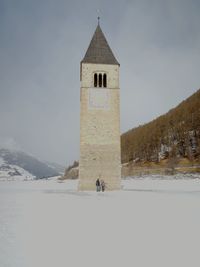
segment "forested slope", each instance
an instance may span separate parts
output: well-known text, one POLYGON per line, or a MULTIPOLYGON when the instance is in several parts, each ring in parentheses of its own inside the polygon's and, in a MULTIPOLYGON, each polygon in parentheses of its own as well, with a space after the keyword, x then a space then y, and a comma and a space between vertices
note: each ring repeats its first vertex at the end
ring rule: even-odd
POLYGON ((146 124, 130 130, 121 136, 121 149, 122 163, 144 161, 150 161, 158 162, 163 159, 168 158, 177 158, 184 157, 190 160, 199 159, 200 157, 200 88, 198 91, 178 105, 177 107, 170 110, 169 112, 146 124))

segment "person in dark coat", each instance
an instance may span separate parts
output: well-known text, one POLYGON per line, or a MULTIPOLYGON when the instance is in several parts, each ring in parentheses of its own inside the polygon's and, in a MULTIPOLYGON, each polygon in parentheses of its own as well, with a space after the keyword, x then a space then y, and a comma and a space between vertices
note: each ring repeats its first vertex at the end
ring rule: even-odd
POLYGON ((101 186, 99 178, 96 180, 96 191, 99 192, 100 192, 101 188, 101 186))

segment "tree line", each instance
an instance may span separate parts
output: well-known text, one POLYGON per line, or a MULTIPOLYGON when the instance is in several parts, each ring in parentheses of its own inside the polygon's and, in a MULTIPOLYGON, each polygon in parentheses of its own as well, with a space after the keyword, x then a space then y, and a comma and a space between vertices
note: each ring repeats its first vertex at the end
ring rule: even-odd
POLYGON ((200 88, 198 91, 178 105, 177 107, 172 109, 167 113, 148 123, 125 132, 121 137, 121 153, 122 163, 139 160, 148 161, 158 161, 163 158, 178 157, 186 157, 190 159, 195 159, 200 157, 200 88))

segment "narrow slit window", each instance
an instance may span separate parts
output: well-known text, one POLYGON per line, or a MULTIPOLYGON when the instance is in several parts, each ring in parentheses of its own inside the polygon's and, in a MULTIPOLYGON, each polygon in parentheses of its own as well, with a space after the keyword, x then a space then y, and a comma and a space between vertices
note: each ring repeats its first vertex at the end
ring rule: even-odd
POLYGON ((103 87, 107 87, 107 75, 105 73, 103 76, 103 87))
POLYGON ((94 76, 94 87, 97 87, 97 73, 95 73, 94 76))
POLYGON ((102 74, 99 74, 99 87, 102 87, 102 74))

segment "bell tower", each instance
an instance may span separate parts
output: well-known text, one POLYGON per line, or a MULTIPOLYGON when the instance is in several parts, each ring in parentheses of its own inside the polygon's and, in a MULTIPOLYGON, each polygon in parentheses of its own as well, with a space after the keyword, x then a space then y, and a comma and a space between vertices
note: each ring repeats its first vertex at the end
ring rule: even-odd
POLYGON ((95 190, 95 183, 97 178, 103 179, 106 184, 106 190, 119 190, 121 186, 121 162, 120 139, 120 114, 119 101, 120 97, 119 82, 119 69, 120 65, 116 59, 98 23, 98 24, 86 53, 80 65, 80 78, 81 82, 80 95, 80 150, 79 173, 79 190, 95 190))

